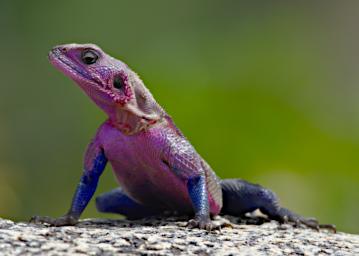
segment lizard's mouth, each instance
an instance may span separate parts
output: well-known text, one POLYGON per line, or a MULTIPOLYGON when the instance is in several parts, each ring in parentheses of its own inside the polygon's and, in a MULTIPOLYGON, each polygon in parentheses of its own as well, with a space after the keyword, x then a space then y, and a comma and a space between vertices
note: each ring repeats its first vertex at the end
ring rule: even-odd
POLYGON ((75 63, 65 55, 62 52, 59 48, 53 48, 49 53, 49 59, 51 63, 62 71, 69 75, 73 78, 78 78, 76 77, 80 76, 85 79, 95 83, 97 84, 97 81, 94 80, 87 71, 83 69, 75 63))

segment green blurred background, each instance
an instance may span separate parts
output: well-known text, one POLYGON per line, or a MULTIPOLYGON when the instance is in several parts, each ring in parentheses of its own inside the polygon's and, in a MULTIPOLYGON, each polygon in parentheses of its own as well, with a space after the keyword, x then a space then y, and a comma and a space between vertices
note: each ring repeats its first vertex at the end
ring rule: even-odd
MULTIPOLYGON (((197 149, 221 177, 240 177, 273 189, 280 197, 284 205, 306 216, 315 216, 325 223, 335 223, 341 231, 359 233, 359 67, 358 62, 359 50, 359 1, 321 1, 181 1, 16 1, 2 0, 0 4, 1 37, 0 84, 0 216, 18 220, 27 220, 34 214, 57 216, 65 214, 82 171, 82 158, 84 149, 105 116, 73 83, 48 63, 47 52, 56 44, 76 42, 94 42, 112 55, 124 61, 140 74, 145 83, 197 149)), ((97 194, 117 186, 109 167, 101 179, 97 194)), ((97 214, 92 200, 83 217, 109 216, 97 214)))

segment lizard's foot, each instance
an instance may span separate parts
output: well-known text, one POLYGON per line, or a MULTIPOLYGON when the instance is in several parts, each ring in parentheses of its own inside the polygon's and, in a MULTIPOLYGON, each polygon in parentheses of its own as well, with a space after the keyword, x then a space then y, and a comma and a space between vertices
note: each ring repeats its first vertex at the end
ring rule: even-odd
POLYGON ((63 216, 58 218, 54 218, 46 216, 33 216, 30 220, 31 223, 42 224, 49 224, 52 226, 72 226, 78 223, 78 218, 75 217, 70 215, 65 215, 63 216))
POLYGON ((210 218, 206 216, 206 217, 199 216, 192 219, 188 222, 187 227, 192 228, 196 228, 203 229, 209 231, 221 228, 214 223, 212 222, 210 218))
POLYGON ((334 233, 336 233, 336 226, 332 224, 321 224, 314 218, 300 218, 293 221, 288 221, 287 217, 284 221, 284 223, 292 223, 296 226, 300 226, 301 224, 307 227, 314 229, 318 231, 321 229, 326 229, 334 233))

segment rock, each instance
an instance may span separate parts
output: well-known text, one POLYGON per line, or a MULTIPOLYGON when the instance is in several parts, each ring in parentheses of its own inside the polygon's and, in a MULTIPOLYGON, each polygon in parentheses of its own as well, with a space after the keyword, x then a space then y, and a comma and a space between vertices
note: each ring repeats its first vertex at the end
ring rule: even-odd
POLYGON ((233 228, 227 227, 219 231, 208 232, 196 229, 189 229, 185 227, 186 221, 182 218, 151 218, 137 221, 100 219, 87 219, 72 227, 51 227, 40 224, 18 223, 0 218, 0 255, 116 255, 211 255, 339 255, 359 255, 359 235, 346 234, 339 232, 335 234, 325 230, 317 231, 305 228, 294 228, 290 225, 280 225, 274 221, 258 225, 233 224, 233 228))

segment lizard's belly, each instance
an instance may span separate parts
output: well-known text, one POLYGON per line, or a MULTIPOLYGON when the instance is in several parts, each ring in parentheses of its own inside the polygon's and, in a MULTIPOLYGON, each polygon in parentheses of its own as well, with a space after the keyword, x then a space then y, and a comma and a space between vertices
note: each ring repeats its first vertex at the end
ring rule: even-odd
POLYGON ((142 204, 162 209, 178 210, 181 209, 181 212, 186 213, 192 212, 192 205, 187 190, 185 182, 181 180, 170 171, 160 166, 155 167, 146 165, 138 165, 126 166, 114 160, 112 163, 115 175, 120 185, 129 196, 136 201, 142 204))
MULTIPOLYGON (((153 140, 156 136, 141 135, 125 136, 117 130, 109 126, 105 126, 103 130, 102 143, 106 156, 111 164, 115 175, 122 189, 134 200, 142 204, 160 208, 177 210, 181 209, 185 212, 192 212, 192 206, 186 186, 185 181, 181 179, 161 161, 161 147, 158 146, 158 142, 153 140)), ((155 129, 150 132, 156 133, 155 129)))

